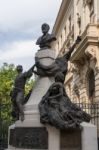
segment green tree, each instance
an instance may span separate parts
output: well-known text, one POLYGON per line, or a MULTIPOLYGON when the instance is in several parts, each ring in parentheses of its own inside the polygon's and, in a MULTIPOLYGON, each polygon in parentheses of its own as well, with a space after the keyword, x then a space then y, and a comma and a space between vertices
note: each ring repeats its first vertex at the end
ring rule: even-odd
POLYGON ((6 139, 3 142, 7 143, 7 139, 8 127, 12 122, 11 113, 11 106, 10 93, 13 83, 14 78, 16 74, 15 67, 13 64, 8 65, 7 63, 4 63, 2 67, 0 69, 0 137, 1 141, 2 139, 6 139))
POLYGON ((10 116, 11 110, 11 103, 10 96, 10 92, 12 88, 13 83, 16 73, 15 66, 12 64, 8 65, 10 64, 4 63, 2 67, 0 69, 0 96, 1 112, 1 117, 3 120, 3 122, 7 120, 9 120, 9 124, 11 120, 11 114, 10 116))

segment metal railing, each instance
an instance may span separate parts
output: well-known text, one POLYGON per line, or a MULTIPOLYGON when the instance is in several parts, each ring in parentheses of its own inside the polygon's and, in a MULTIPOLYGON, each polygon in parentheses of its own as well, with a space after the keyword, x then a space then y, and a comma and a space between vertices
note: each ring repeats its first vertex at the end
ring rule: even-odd
POLYGON ((80 108, 86 112, 91 115, 91 123, 97 126, 97 129, 99 129, 99 103, 76 103, 80 108))

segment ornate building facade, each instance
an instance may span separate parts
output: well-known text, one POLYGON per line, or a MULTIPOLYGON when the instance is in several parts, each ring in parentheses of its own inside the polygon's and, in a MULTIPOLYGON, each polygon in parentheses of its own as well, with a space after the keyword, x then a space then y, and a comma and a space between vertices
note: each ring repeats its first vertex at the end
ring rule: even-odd
POLYGON ((68 72, 65 80, 65 84, 66 90, 69 96, 74 102, 79 103, 77 102, 83 103, 85 102, 90 103, 94 103, 92 102, 98 103, 99 101, 99 0, 63 0, 55 23, 52 32, 56 35, 57 39, 58 40, 52 44, 53 48, 56 52, 56 56, 60 56, 64 54, 68 49, 75 41, 78 35, 81 36, 81 40, 80 44, 78 44, 73 53, 71 57, 70 61, 68 65, 68 72))

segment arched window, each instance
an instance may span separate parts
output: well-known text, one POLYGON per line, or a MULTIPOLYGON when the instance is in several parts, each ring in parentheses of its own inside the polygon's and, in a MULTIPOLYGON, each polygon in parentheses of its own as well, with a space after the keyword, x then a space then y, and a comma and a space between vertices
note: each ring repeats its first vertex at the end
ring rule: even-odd
POLYGON ((88 95, 91 101, 92 100, 93 101, 94 100, 95 90, 95 78, 94 71, 91 69, 89 72, 87 80, 88 80, 88 95))
POLYGON ((86 0, 87 4, 89 8, 90 14, 90 23, 94 23, 94 0, 86 0))

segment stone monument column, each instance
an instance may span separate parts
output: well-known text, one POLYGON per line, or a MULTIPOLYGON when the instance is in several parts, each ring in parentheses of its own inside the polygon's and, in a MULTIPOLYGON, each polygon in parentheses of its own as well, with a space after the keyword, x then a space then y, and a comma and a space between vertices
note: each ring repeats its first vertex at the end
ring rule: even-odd
MULTIPOLYGON (((60 150, 59 146, 60 136, 60 131, 54 127, 44 125, 40 123, 40 116, 38 106, 39 102, 40 104, 41 99, 47 91, 52 83, 54 82, 54 77, 37 77, 36 83, 34 88, 28 101, 24 108, 25 118, 25 119, 22 123, 20 120, 16 121, 14 125, 10 126, 9 131, 9 147, 8 145, 9 150, 24 150, 24 147, 26 150, 30 150, 32 147, 32 150, 42 149, 53 150, 60 150), (15 138, 13 136, 14 132, 16 135, 16 139, 12 142, 11 143, 11 138, 15 138), (42 134, 38 136, 40 137, 36 137, 37 133, 38 134, 40 133, 42 134), (35 139, 34 143, 31 141, 33 139, 35 139), (24 144, 24 141, 28 142, 24 144), (43 140, 40 141, 41 137, 43 140), (31 139, 30 139, 31 136, 33 138, 31 139), (17 143, 16 141, 17 138, 17 143), (13 145, 14 142, 14 147, 13 145)), ((54 50, 53 50, 48 49, 39 51, 36 53, 36 57, 39 57, 41 63, 47 66, 51 65, 55 60, 55 55, 54 50)))
MULTIPOLYGON (((45 77, 38 76, 37 79, 35 86, 27 103, 25 106, 25 117, 29 119, 28 116, 28 114, 35 112, 39 113, 38 106, 39 102, 40 104, 41 99, 47 91, 52 83, 54 82, 54 77, 49 77, 45 76, 45 77)), ((55 51, 53 50, 48 49, 44 50, 40 50, 36 53, 35 57, 39 58, 41 64, 47 66, 49 66, 53 64, 55 60, 55 51)))

